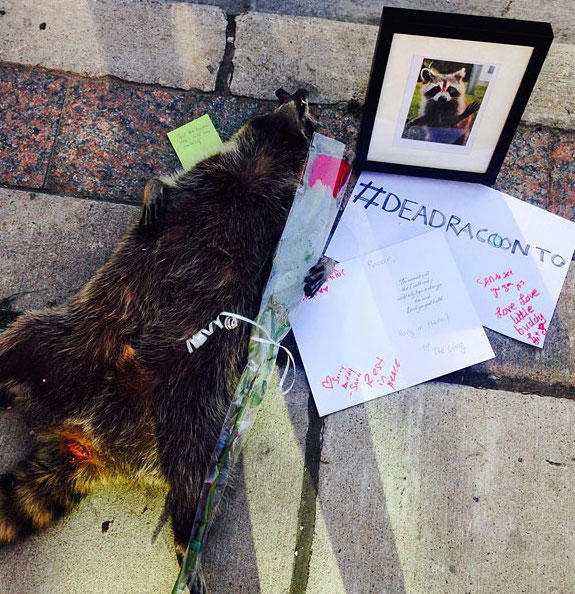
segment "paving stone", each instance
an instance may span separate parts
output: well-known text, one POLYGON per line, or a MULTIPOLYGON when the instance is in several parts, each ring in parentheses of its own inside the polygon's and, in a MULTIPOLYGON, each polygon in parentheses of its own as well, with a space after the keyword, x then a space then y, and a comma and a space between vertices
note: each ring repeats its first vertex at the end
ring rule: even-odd
POLYGON ((371 438, 368 421, 363 408, 349 409, 349 418, 344 412, 325 418, 319 480, 319 496, 317 502, 316 533, 314 537, 307 594, 342 592, 365 593, 370 592, 404 592, 401 561, 394 543, 392 524, 385 503, 386 497, 383 483, 377 468, 378 462, 371 438), (341 434, 337 433, 336 427, 341 430, 341 434))
MULTIPOLYGON (((526 123, 536 123, 568 129, 575 129, 575 100, 570 83, 575 66, 575 44, 563 44, 555 42, 551 47, 522 118, 526 123)), ((575 14, 572 8, 570 13, 575 14)))
POLYGON ((514 592, 569 592, 575 589, 575 562, 571 556, 575 530, 575 498, 572 486, 575 479, 573 452, 575 403, 568 400, 429 383, 327 417, 324 431, 318 502, 324 522, 317 524, 310 570, 309 594, 325 592, 514 592))
POLYGON ((18 294, 12 308, 18 310, 43 307, 52 303, 61 301, 76 291, 109 256, 115 244, 129 225, 139 214, 139 209, 130 206, 61 197, 0 188, 0 224, 2 247, 0 251, 0 298, 18 294))
MULTIPOLYGON (((303 87, 309 89, 311 102, 330 103, 355 99, 363 101, 367 87, 378 27, 320 19, 259 13, 249 13, 238 16, 234 58, 234 71, 231 86, 232 93, 250 97, 273 98, 276 89, 283 86, 292 88, 303 87)), ((574 128, 575 96, 571 91, 571 73, 575 64, 575 45, 554 43, 548 56, 525 114, 526 122, 566 128, 574 128)))
POLYGON ((153 176, 170 173, 181 166, 167 137, 167 132, 205 113, 209 114, 223 139, 227 139, 247 118, 261 110, 260 105, 252 100, 240 100, 230 97, 208 96, 161 89, 140 88, 112 81, 92 81, 78 80, 71 86, 66 107, 61 119, 59 135, 54 147, 52 163, 47 179, 47 188, 61 193, 83 196, 87 195, 136 203, 140 203, 145 183, 153 176))
POLYGON ((208 542, 204 562, 208 591, 217 594, 248 593, 276 594, 289 592, 294 559, 304 464, 304 452, 308 419, 308 407, 309 389, 303 369, 299 367, 294 388, 284 399, 273 387, 267 394, 251 432, 244 452, 240 478, 234 479, 221 513, 216 520, 208 542))
MULTIPOLYGON (((312 551, 306 594, 323 594, 327 592, 331 594, 346 594, 350 591, 346 589, 342 573, 342 568, 338 564, 338 559, 332 545, 331 538, 321 506, 317 504, 312 551)), ((398 589, 393 592, 389 590, 384 590, 390 594, 403 593, 402 589, 398 589)), ((341 554, 343 547, 338 546, 336 554, 341 554)))
MULTIPOLYGON (((284 398, 271 389, 254 427, 243 458, 243 473, 231 493, 210 539, 205 563, 211 592, 236 592, 249 585, 249 592, 289 591, 297 532, 307 427, 309 389, 301 366, 298 371, 294 390, 284 398)), ((0 591, 15 592, 36 590, 43 583, 49 592, 63 571, 61 592, 135 591, 125 584, 144 592, 168 591, 176 577, 170 531, 152 546, 150 538, 161 510, 161 499, 118 491, 105 490, 91 498, 62 525, 5 553, 0 571, 0 591), (101 525, 104 520, 114 520, 109 532, 102 541, 101 525), (30 571, 29 560, 34 557, 46 560, 30 571), (148 506, 145 518, 139 517, 148 506)), ((43 306, 53 300, 58 302, 79 287, 107 257, 117 239, 139 210, 131 206, 0 189, 0 227, 4 230, 3 249, 0 253, 0 296, 27 290, 39 292, 20 296, 15 305, 17 309, 43 306)), ((13 410, 0 418, 0 461, 3 471, 18 460, 25 450, 26 431, 18 424, 13 410)))
MULTIPOLYGON (((556 40, 575 42, 575 18, 570 1, 564 0, 555 2, 533 3, 528 0, 483 0, 479 2, 471 0, 393 0, 386 0, 385 5, 389 6, 425 10, 434 10, 448 13, 453 12, 478 15, 547 21, 552 23, 556 40)), ((253 10, 283 14, 318 17, 350 22, 357 22, 373 24, 379 24, 381 16, 382 4, 381 0, 363 0, 359 2, 352 0, 337 0, 327 3, 322 0, 252 0, 249 7, 253 10)), ((213 2, 221 6, 220 0, 213 2)))
MULTIPOLYGON (((485 591, 497 591, 496 585, 524 562, 530 569, 525 580, 555 576, 558 591, 568 591, 573 584, 567 580, 569 560, 560 556, 562 551, 568 550, 568 530, 573 530, 571 516, 559 527, 553 525, 556 509, 573 509, 561 498, 566 486, 572 483, 569 448, 573 435, 563 436, 571 425, 571 402, 436 384, 428 384, 328 418, 323 459, 321 490, 332 484, 327 506, 322 499, 316 522, 317 537, 312 563, 309 592, 323 592, 312 585, 337 582, 332 591, 364 591, 365 580, 383 580, 407 591, 442 591, 425 589, 420 585, 450 578, 456 592, 471 580, 486 579, 485 591), (470 450, 468 458, 460 456, 462 447, 472 448, 478 431, 484 431, 491 454, 486 467, 472 467, 483 483, 467 475, 458 483, 446 469, 465 471, 464 464, 484 455, 470 450), (373 453, 363 447, 370 423, 373 436, 388 435, 385 430, 374 428, 374 422, 393 422, 407 427, 400 443, 380 449, 380 438, 373 437, 373 453), (452 499, 461 491, 453 506, 457 513, 455 538, 448 531, 448 508, 438 506, 437 484, 454 489, 446 494, 452 499), (517 456, 530 461, 530 474, 509 475, 499 460, 510 460, 509 448, 521 448, 517 456), (355 417, 363 409, 369 413, 361 426, 330 430, 332 419, 355 417), (528 498, 516 506, 504 499, 500 509, 498 501, 506 495, 489 491, 505 484, 513 495, 517 490, 528 498), (423 439, 409 424, 422 425, 427 400, 437 392, 434 402, 438 409, 431 410, 423 439), (405 506, 394 480, 405 475, 404 468, 411 471, 405 506), (480 498, 477 505, 489 496, 479 515, 470 513, 462 494, 480 498), (536 578, 528 559, 534 550, 543 551, 539 559, 543 572, 536 578), (415 415, 401 403, 412 392, 421 400, 415 415), (340 482, 339 475, 350 481, 342 503, 333 494, 340 482), (488 553, 506 560, 513 554, 507 570, 503 565, 492 566, 488 553), (405 458, 410 447, 417 447, 421 459, 405 458), (464 409, 450 425, 451 410, 462 405, 464 409), (362 454, 349 464, 349 445, 362 454), (499 537, 511 547, 508 551, 498 548, 499 537), (340 469, 342 458, 355 472, 340 469), (382 478, 368 470, 376 463, 382 478), (535 477, 531 471, 536 462, 542 465, 535 477), (342 453, 338 460, 329 457, 334 450, 342 453), (534 522, 534 533, 525 531, 530 522, 534 522), (444 451, 435 447, 434 440, 444 444, 444 451), (441 542, 452 537, 450 549, 441 542), (541 460, 533 444, 540 443, 541 460), (480 544, 475 550, 467 537, 480 544), (416 580, 411 590, 406 579, 416 580), (446 522, 436 527, 436 517, 446 522), (432 464, 443 460, 440 470, 432 464), (433 487, 425 486, 426 475, 433 487), (385 502, 389 513, 381 513, 385 502), (538 530, 542 541, 534 541, 538 530), (465 564, 467 557, 477 562, 465 564), (534 508, 532 518, 526 510, 534 508), (334 431, 341 443, 333 440, 334 431), (360 511, 356 502, 364 502, 360 511), (558 538, 550 540, 556 530, 558 538), (497 538, 489 536, 494 529, 497 538)), ((258 422, 245 457, 243 485, 241 479, 212 534, 206 562, 210 584, 215 591, 239 591, 239 584, 250 584, 248 591, 277 592, 289 589, 303 464, 303 443, 307 420, 303 410, 308 388, 300 367, 296 391, 289 396, 287 408, 277 399, 268 399, 258 422)), ((25 307, 43 305, 49 299, 65 296, 88 277, 109 252, 115 240, 138 210, 124 206, 2 189, 0 212, 10 215, 0 225, 9 235, 5 243, 12 257, 3 261, 1 279, 19 279, 19 283, 2 290, 2 295, 27 288, 26 275, 42 269, 46 280, 51 278, 53 268, 63 260, 67 276, 56 283, 49 279, 45 285, 57 287, 53 294, 35 293, 25 307), (37 235, 43 242, 31 240, 21 232, 34 221, 41 228, 37 235), (28 252, 24 264, 11 268, 19 253, 28 252)), ((510 368, 535 370, 538 365, 554 370, 572 366, 572 351, 558 353, 548 347, 543 351, 530 349, 536 360, 526 360, 523 354, 509 354, 510 368), (557 359, 545 359, 549 354, 557 359)), ((77 576, 68 566, 58 565, 53 574, 35 573, 27 579, 28 566, 18 565, 17 575, 29 589, 37 589, 41 579, 50 585, 61 570, 77 576)), ((566 320, 565 328, 572 327, 574 274, 572 269, 559 305, 558 320, 566 320)), ((46 558, 54 543, 40 538, 28 554, 22 549, 7 560, 6 568, 17 557, 46 558)), ((85 573, 102 583, 101 572, 111 561, 97 557, 98 566, 85 573)), ((553 324, 548 343, 563 348, 568 332, 553 337, 553 324)), ((101 541, 88 540, 81 557, 92 559, 89 547, 98 548, 101 541)), ((89 512, 91 531, 105 520, 89 512)), ((81 577, 79 590, 61 590, 91 592, 81 577)), ((104 495, 102 509, 109 511, 109 495, 104 495)), ((72 554, 68 548, 62 558, 69 564, 72 554)), ((525 582, 527 590, 540 582, 525 582)), ((130 560, 135 553, 116 557, 130 560)), ((130 533, 142 534, 140 528, 134 528, 130 533)), ((118 576, 125 567, 110 572, 118 576)), ((68 532, 67 540, 78 543, 68 532)), ((136 539, 132 551, 141 545, 136 539)), ((499 351, 500 359, 508 354, 499 351)), ((143 556, 148 566, 155 567, 143 556)))
POLYGON ((0 183, 33 187, 42 187, 47 170, 50 154, 66 92, 66 78, 42 70, 21 68, 0 63, 0 143, 0 183))
POLYGON ((68 516, 56 525, 15 545, 0 550, 0 590, 6 594, 20 594, 24 592, 34 592, 66 594, 98 594, 107 593, 130 594, 134 592, 151 594, 170 592, 179 570, 173 545, 173 538, 169 524, 164 525, 156 540, 152 539, 162 513, 165 494, 156 495, 131 487, 107 487, 89 496, 68 516), (109 522, 109 528, 104 533, 103 522, 109 522))
MULTIPOLYGON (((140 488, 116 486, 99 490, 87 498, 63 521, 43 532, 15 545, 0 549, 0 592, 7 594, 20 594, 24 592, 34 592, 68 594, 99 594, 111 592, 122 594, 137 592, 151 594, 170 591, 178 571, 170 524, 164 525, 153 543, 152 539, 162 513, 165 494, 160 492, 149 492, 140 488), (109 522, 107 531, 102 526, 104 522, 109 522)), ((24 422, 16 409, 0 412, 0 473, 6 472, 22 459, 32 447, 32 439, 24 422)))
POLYGON ((2 6, 4 13, 0 18, 0 59, 11 62, 35 65, 93 76, 112 75, 126 80, 189 89, 214 90, 217 72, 225 49, 227 19, 220 8, 175 2, 154 2, 150 0, 63 0, 48 2, 38 2, 34 0, 4 0, 2 6))
POLYGON ((274 98, 276 89, 283 87, 287 89, 306 88, 310 93, 310 101, 325 103, 350 100, 354 97, 362 102, 366 90, 378 27, 313 18, 280 16, 260 13, 248 13, 237 17, 233 76, 231 86, 232 93, 249 97, 274 98))

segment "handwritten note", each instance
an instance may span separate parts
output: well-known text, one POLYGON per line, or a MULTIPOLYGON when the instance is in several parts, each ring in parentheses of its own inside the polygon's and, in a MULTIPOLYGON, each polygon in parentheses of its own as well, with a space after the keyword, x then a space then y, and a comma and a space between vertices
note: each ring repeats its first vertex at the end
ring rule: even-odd
POLYGON ((321 416, 428 380, 488 359, 494 356, 444 237, 429 233, 340 264, 317 295, 311 299, 303 299, 290 319, 318 410, 321 416))
POLYGON ((428 232, 446 237, 473 303, 484 326, 531 345, 542 348, 575 247, 575 224, 560 217, 488 187, 476 184, 366 172, 362 172, 326 253, 337 261, 344 261, 428 232))
POLYGON ((217 153, 220 149, 222 142, 208 114, 204 115, 168 133, 168 137, 183 167, 187 170, 200 161, 217 153))

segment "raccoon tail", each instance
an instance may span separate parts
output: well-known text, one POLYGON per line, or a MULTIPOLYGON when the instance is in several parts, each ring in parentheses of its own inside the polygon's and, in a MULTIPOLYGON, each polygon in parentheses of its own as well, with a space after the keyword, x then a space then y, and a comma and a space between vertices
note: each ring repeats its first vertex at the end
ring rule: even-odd
POLYGON ((65 439, 62 435, 50 434, 41 437, 36 447, 30 455, 10 472, 0 477, 0 546, 17 541, 54 523, 70 511, 90 492, 100 476, 97 466, 86 457, 89 451, 84 444, 73 439, 65 439), (84 453, 78 456, 79 451, 84 453))

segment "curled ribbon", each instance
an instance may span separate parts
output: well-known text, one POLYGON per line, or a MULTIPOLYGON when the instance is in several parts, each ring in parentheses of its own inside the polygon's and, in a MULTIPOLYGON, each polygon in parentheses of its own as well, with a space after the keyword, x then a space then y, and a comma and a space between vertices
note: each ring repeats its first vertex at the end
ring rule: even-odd
POLYGON ((265 344, 270 344, 284 350, 288 358, 285 368, 280 380, 279 387, 282 389, 286 378, 290 368, 290 365, 294 370, 292 380, 287 390, 282 391, 282 395, 285 395, 291 391, 295 383, 295 360, 290 350, 272 339, 266 328, 254 321, 241 315, 223 311, 220 315, 223 315, 233 319, 240 320, 248 323, 255 327, 264 333, 267 338, 253 337, 252 335, 251 340, 265 344))
POLYGON ((279 387, 282 389, 290 367, 293 367, 294 371, 291 383, 288 389, 282 392, 283 396, 291 391, 295 383, 295 361, 291 352, 285 347, 271 338, 271 336, 265 328, 253 320, 235 313, 223 311, 209 324, 208 329, 202 329, 190 338, 186 340, 186 345, 190 353, 204 344, 209 336, 214 333, 214 326, 231 330, 237 327, 239 321, 243 321, 250 324, 265 334, 265 338, 252 336, 251 340, 265 344, 270 344, 282 349, 286 352, 288 359, 283 373, 280 380, 279 387), (220 316, 224 316, 224 321, 220 321, 220 316))

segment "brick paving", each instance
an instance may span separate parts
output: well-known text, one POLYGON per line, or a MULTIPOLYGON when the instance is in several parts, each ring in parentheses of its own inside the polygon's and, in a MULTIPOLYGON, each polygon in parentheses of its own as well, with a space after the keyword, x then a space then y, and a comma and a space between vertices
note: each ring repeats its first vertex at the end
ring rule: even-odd
MULTIPOLYGON (((274 103, 270 101, 189 92, 135 84, 114 80, 94 80, 21 66, 0 64, 0 83, 3 118, 0 122, 1 157, 0 182, 8 185, 44 189, 60 194, 139 204, 144 184, 152 176, 176 170, 179 164, 166 135, 167 131, 208 112, 224 141, 248 118, 271 108, 274 103)), ((496 183, 498 189, 575 221, 575 176, 573 162, 575 147, 575 132, 537 126, 520 125, 496 183)), ((360 116, 350 104, 340 103, 332 106, 315 106, 311 109, 321 122, 323 131, 354 147, 359 129, 360 116)))
POLYGON ((30 69, 0 64, 0 183, 28 187, 39 188, 43 186, 63 104, 66 92, 66 78, 40 69, 30 69))

